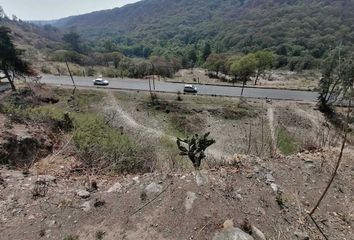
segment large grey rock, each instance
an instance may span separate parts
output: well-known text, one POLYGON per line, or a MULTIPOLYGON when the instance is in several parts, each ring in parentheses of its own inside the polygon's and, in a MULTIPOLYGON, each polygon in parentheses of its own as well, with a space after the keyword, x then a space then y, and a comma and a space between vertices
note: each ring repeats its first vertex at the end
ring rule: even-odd
POLYGON ((252 236, 253 236, 255 240, 266 240, 266 238, 264 234, 264 233, 254 226, 252 226, 252 236))
POLYGON ((122 190, 122 185, 118 182, 116 183, 111 187, 109 189, 107 192, 110 193, 120 193, 122 190))
POLYGON ((255 240, 253 237, 246 233, 241 230, 241 229, 233 227, 226 227, 228 228, 224 228, 222 231, 218 232, 214 235, 213 240, 255 240))
POLYGON ((162 186, 154 182, 150 183, 147 187, 146 185, 145 192, 148 197, 150 197, 154 195, 159 194, 162 190, 162 186))
POLYGON ((187 195, 185 201, 185 206, 187 214, 191 209, 192 209, 194 201, 197 199, 196 193, 192 192, 187 192, 187 195))

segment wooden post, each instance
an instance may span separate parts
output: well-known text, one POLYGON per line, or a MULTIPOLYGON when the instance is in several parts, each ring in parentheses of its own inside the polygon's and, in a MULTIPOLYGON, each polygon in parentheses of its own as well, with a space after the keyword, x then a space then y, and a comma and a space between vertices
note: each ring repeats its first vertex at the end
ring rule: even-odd
POLYGON ((75 93, 76 89, 76 85, 73 77, 71 72, 67 61, 65 61, 69 74, 73 83, 74 88, 73 91, 73 96, 75 93))

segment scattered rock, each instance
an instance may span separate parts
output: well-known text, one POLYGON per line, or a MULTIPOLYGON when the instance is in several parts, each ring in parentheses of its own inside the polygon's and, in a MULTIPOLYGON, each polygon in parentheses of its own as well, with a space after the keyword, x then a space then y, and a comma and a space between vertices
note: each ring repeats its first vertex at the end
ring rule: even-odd
POLYGON ((192 192, 187 192, 187 195, 185 200, 185 204, 186 212, 188 212, 192 209, 194 201, 197 199, 196 193, 192 192))
POLYGON ((107 192, 110 193, 118 193, 122 192, 122 185, 118 182, 116 183, 110 188, 109 189, 107 192))
POLYGON ((269 184, 275 182, 275 180, 272 174, 271 173, 267 173, 266 176, 266 182, 269 184))
POLYGON ((308 240, 310 239, 308 234, 305 232, 300 231, 296 231, 295 233, 294 231, 294 234, 298 240, 308 240))
POLYGON ((266 240, 266 238, 262 231, 259 230, 259 229, 252 225, 252 236, 253 236, 255 240, 266 240))
POLYGON ((107 203, 103 200, 97 199, 95 199, 94 204, 93 204, 95 208, 101 207, 105 205, 107 203))
POLYGON ((306 160, 304 163, 304 165, 306 169, 306 170, 310 170, 316 168, 316 167, 313 161, 309 160, 306 160))
POLYGON ((142 191, 140 195, 141 202, 142 201, 146 201, 147 199, 147 195, 145 191, 142 191))
POLYGON ((213 240, 255 240, 254 238, 240 229, 233 226, 233 221, 231 220, 226 220, 223 225, 223 229, 219 232, 215 233, 213 240))
POLYGON ((44 181, 50 183, 48 182, 53 182, 55 183, 57 179, 55 179, 57 178, 51 175, 39 175, 37 180, 40 181, 44 181))
POLYGON ((139 176, 135 176, 137 177, 132 178, 135 183, 138 184, 140 183, 139 176))
POLYGON ((280 189, 278 185, 274 183, 271 183, 270 185, 272 189, 274 192, 274 193, 278 193, 280 189))
POLYGON ((233 228, 234 226, 233 220, 231 219, 227 220, 226 220, 223 225, 224 230, 225 229, 229 228, 233 228))
POLYGON ((90 197, 90 192, 89 192, 85 190, 79 190, 76 192, 77 196, 78 196, 85 199, 90 197))
POLYGON ((147 187, 146 185, 145 192, 148 197, 150 197, 159 193, 162 191, 162 186, 158 184, 157 184, 154 182, 150 183, 147 187))

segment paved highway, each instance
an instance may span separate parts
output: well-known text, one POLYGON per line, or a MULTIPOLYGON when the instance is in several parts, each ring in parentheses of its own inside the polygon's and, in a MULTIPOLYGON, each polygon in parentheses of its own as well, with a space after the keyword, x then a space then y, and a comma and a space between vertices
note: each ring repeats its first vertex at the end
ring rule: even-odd
MULTIPOLYGON (((275 89, 253 88, 245 88, 243 95, 244 97, 255 98, 265 98, 277 100, 287 100, 311 102, 315 102, 319 93, 307 91, 285 90, 275 89)), ((199 95, 212 95, 238 97, 241 96, 241 87, 206 85, 197 85, 199 95)), ((118 79, 104 78, 109 80, 110 84, 107 88, 133 90, 149 90, 148 80, 142 79, 118 79)), ((175 93, 179 91, 183 92, 184 84, 182 83, 168 83, 155 80, 156 91, 175 93)), ((69 76, 64 76, 43 75, 41 82, 53 85, 73 85, 69 76)), ((93 77, 74 77, 76 85, 79 87, 93 87, 93 77)))

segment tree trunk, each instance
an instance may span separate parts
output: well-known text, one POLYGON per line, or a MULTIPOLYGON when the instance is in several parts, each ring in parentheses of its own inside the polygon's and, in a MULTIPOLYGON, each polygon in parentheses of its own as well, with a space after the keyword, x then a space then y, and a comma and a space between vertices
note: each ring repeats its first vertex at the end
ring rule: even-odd
POLYGON ((255 80, 255 84, 254 85, 256 86, 259 78, 260 74, 261 73, 257 72, 255 80))
POLYGON ((241 96, 243 96, 243 94, 246 83, 247 80, 243 80, 243 83, 241 92, 241 96))
POLYGON ((16 88, 14 84, 14 78, 11 77, 7 69, 5 69, 3 70, 5 75, 9 82, 11 86, 11 88, 13 92, 16 92, 16 88))

